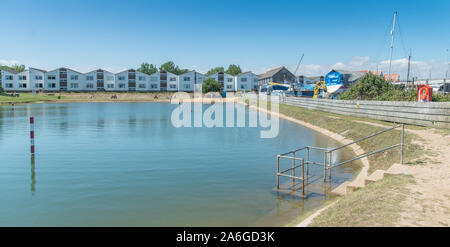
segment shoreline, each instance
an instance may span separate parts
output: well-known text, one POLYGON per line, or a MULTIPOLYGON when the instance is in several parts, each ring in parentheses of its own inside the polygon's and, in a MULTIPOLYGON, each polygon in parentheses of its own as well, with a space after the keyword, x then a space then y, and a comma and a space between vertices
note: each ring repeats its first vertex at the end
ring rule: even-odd
MULTIPOLYGON (((312 130, 327 136, 340 143, 344 145, 348 143, 353 142, 353 140, 346 138, 339 134, 303 121, 288 116, 281 113, 275 113, 270 110, 260 108, 259 106, 244 104, 255 110, 261 111, 267 114, 273 114, 278 116, 278 117, 308 128, 312 130)), ((363 165, 361 169, 355 176, 352 180, 345 182, 339 186, 333 189, 332 193, 336 194, 340 194, 343 188, 340 186, 350 182, 357 183, 363 183, 364 185, 364 180, 368 178, 369 174, 368 175, 369 167, 370 163, 367 157, 360 159, 363 165)), ((309 225, 313 219, 319 215, 324 211, 337 203, 341 198, 337 198, 335 201, 330 204, 323 207, 319 207, 310 211, 312 214, 298 223, 292 224, 296 227, 305 227, 309 225)), ((356 144, 349 145, 354 154, 359 155, 364 154, 364 150, 360 146, 356 144)), ((287 223, 287 225, 296 222, 297 218, 287 223)))

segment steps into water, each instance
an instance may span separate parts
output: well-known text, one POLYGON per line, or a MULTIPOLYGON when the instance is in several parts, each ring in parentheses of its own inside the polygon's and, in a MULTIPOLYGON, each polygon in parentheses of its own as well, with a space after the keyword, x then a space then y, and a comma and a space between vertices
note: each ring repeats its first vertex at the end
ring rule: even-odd
POLYGON ((353 192, 369 184, 384 178, 385 177, 397 175, 402 174, 404 174, 405 169, 406 165, 397 164, 397 163, 393 165, 388 169, 386 171, 382 170, 377 170, 375 171, 369 176, 364 180, 364 185, 356 184, 354 182, 350 182, 348 181, 343 183, 330 192, 333 193, 331 194, 342 196, 349 193, 353 192))

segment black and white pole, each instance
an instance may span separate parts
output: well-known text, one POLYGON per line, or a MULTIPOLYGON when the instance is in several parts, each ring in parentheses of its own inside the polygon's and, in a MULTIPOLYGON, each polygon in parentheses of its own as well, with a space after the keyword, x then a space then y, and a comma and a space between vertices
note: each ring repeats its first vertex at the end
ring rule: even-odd
POLYGON ((32 115, 30 118, 30 132, 31 148, 31 155, 34 156, 35 152, 34 134, 34 118, 32 115))

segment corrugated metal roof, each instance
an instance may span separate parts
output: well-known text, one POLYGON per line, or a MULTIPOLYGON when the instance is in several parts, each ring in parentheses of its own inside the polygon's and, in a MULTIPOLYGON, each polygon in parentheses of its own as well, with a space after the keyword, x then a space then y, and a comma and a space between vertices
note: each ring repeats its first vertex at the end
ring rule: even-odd
POLYGON ((258 75, 260 79, 261 78, 269 78, 273 76, 275 74, 286 67, 282 66, 274 69, 272 69, 263 74, 258 75))

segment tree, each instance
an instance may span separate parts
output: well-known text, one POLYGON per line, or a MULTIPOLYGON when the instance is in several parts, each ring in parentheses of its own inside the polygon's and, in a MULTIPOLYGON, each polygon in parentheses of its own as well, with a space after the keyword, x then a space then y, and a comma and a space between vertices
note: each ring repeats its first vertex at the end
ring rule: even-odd
POLYGON ((235 76, 241 73, 242 73, 241 69, 239 65, 231 64, 228 68, 226 72, 228 74, 235 76))
POLYGON ((17 72, 21 72, 25 70, 25 65, 21 65, 15 64, 16 65, 8 66, 4 65, 0 66, 0 69, 5 69, 12 70, 17 72))
POLYGON ((224 72, 224 67, 217 67, 210 69, 206 74, 206 76, 209 76, 218 72, 224 72))
POLYGON ((211 92, 220 92, 220 91, 222 87, 220 83, 211 78, 206 78, 208 79, 205 79, 202 85, 202 92, 206 94, 206 93, 211 92))
POLYGON ((146 63, 142 63, 140 68, 137 69, 137 71, 144 73, 149 75, 157 72, 158 70, 156 66, 152 64, 146 63))
POLYGON ((172 61, 168 61, 160 66, 159 70, 169 72, 178 75, 180 75, 184 73, 188 72, 188 69, 181 69, 177 66, 172 61))

